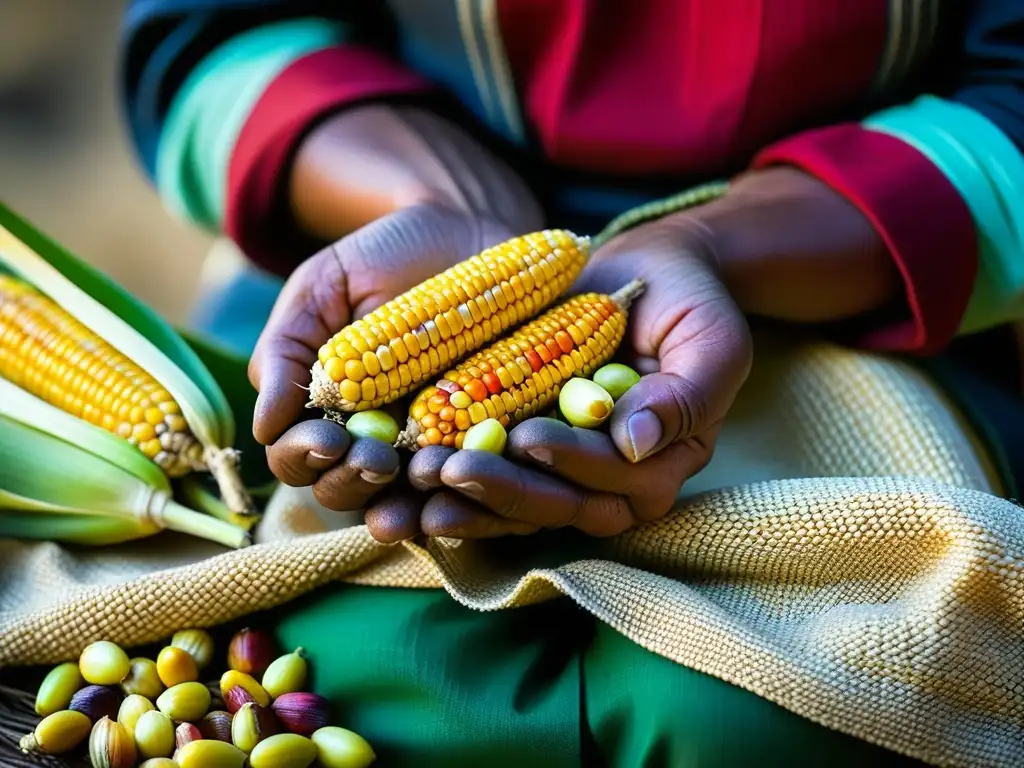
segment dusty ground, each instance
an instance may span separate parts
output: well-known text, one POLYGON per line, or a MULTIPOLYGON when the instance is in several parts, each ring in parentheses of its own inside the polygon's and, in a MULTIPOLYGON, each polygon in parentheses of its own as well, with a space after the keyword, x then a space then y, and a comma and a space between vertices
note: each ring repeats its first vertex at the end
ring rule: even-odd
POLYGON ((105 270, 133 292, 173 320, 181 321, 191 304, 199 266, 210 240, 169 217, 133 161, 118 111, 116 71, 118 25, 125 3, 121 0, 0 0, 0 198, 77 254, 105 270))

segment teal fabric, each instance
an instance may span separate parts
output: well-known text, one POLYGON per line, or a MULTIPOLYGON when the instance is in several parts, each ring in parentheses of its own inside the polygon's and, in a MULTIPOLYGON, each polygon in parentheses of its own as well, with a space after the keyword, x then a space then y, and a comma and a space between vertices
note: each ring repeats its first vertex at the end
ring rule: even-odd
POLYGON ((305 55, 344 42, 344 28, 337 23, 318 19, 304 19, 271 24, 240 34, 213 51, 196 67, 174 99, 159 143, 156 166, 156 184, 169 210, 192 224, 213 231, 220 231, 224 213, 228 171, 235 142, 261 95, 277 76, 293 62, 305 55))
POLYGON ((284 283, 278 278, 248 265, 231 278, 227 284, 200 297, 189 320, 190 326, 217 340, 239 354, 249 355, 253 350, 284 283))
POLYGON ((892 135, 910 144, 935 163, 960 193, 970 209, 977 227, 979 241, 979 268, 973 292, 959 330, 961 334, 977 332, 1024 317, 1024 158, 1014 144, 999 128, 980 113, 964 105, 931 96, 922 96, 910 104, 883 111, 865 121, 865 127, 892 135))
POLYGON ((564 599, 520 609, 482 613, 463 608, 444 591, 332 586, 279 610, 272 620, 284 647, 303 647, 310 661, 313 688, 338 704, 337 722, 366 736, 379 756, 379 764, 399 768, 478 768, 483 765, 576 768, 581 765, 621 768, 693 768, 729 766, 860 765, 891 766, 917 763, 805 720, 751 693, 648 652, 564 599))

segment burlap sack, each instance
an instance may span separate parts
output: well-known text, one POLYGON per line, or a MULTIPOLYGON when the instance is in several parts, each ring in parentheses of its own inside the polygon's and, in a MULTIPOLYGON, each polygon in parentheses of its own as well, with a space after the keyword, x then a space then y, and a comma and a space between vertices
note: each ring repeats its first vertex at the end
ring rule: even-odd
POLYGON ((0 542, 0 666, 73 658, 87 642, 103 637, 128 645, 158 640, 183 625, 208 626, 284 602, 334 579, 381 586, 444 587, 458 601, 480 610, 505 609, 566 595, 638 643, 668 658, 736 684, 819 723, 937 765, 1024 766, 1024 510, 997 497, 1002 490, 983 446, 943 393, 910 365, 817 343, 784 344, 762 336, 755 370, 734 411, 712 464, 686 488, 676 512, 663 520, 603 543, 603 558, 533 567, 490 563, 477 543, 380 546, 356 522, 322 510, 305 490, 280 489, 259 532, 260 545, 227 554, 195 541, 165 534, 141 545, 83 552, 54 545, 0 542))

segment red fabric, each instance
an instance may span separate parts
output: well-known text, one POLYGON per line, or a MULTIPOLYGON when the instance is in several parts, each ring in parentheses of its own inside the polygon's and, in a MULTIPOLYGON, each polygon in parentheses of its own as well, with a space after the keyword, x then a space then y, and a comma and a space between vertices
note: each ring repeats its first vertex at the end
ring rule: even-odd
POLYGON ((741 166, 757 148, 855 101, 870 87, 885 39, 888 17, 887 0, 862 0, 838 3, 815 0, 646 0, 616 4, 614 11, 592 0, 498 0, 498 12, 505 48, 528 122, 533 126, 548 160, 591 172, 627 175, 684 173, 689 177, 721 173, 724 168, 741 166))
POLYGON ((327 112, 349 103, 374 97, 423 91, 430 87, 428 81, 390 61, 374 51, 353 46, 339 46, 310 54, 295 61, 275 79, 260 98, 239 135, 229 166, 225 222, 226 232, 256 264, 277 274, 286 274, 306 254, 287 252, 289 243, 281 241, 280 222, 273 217, 286 167, 298 140, 315 120, 327 112))
POLYGON ((794 123, 804 126, 821 124, 823 116, 834 114, 860 99, 872 85, 887 38, 889 0, 856 0, 852 2, 824 2, 816 0, 766 0, 760 4, 759 15, 748 23, 758 26, 760 34, 757 44, 757 67, 743 98, 743 116, 734 141, 734 149, 745 157, 765 146, 767 133, 773 139, 792 131, 794 123))
POLYGON ((906 321, 870 332, 862 341, 867 346, 889 350, 932 354, 942 350, 954 336, 972 292, 978 262, 976 230, 968 207, 957 191, 936 166, 914 148, 899 139, 852 124, 845 124, 801 134, 769 147, 757 155, 753 164, 756 169, 773 164, 792 164, 817 177, 855 204, 870 220, 885 241, 905 281, 907 302, 913 316, 906 321))

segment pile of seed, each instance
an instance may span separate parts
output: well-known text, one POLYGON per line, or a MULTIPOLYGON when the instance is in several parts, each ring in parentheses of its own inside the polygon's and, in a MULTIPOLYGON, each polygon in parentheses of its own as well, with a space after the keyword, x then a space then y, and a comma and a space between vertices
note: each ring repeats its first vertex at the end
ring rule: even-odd
POLYGON ((100 640, 86 647, 77 661, 60 664, 48 673, 37 692, 35 708, 42 721, 20 740, 21 749, 28 754, 69 755, 85 749, 94 768, 307 768, 315 762, 325 768, 365 768, 376 759, 368 742, 352 731, 331 725, 331 705, 324 697, 303 690, 307 677, 307 661, 301 648, 275 658, 273 638, 261 630, 245 629, 233 635, 227 653, 228 668, 214 685, 199 683, 201 672, 212 662, 216 647, 210 634, 198 628, 178 631, 154 659, 130 656, 115 643, 100 640))

